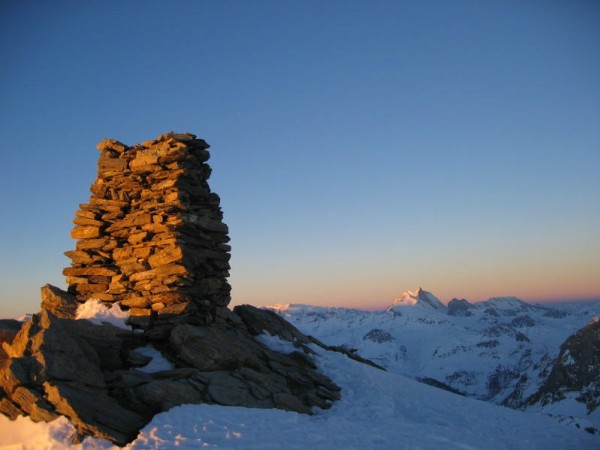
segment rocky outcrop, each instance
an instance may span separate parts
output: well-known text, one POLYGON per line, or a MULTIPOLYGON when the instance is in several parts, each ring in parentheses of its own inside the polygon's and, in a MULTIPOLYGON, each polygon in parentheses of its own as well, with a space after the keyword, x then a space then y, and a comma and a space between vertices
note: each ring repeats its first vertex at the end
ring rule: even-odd
POLYGON ((438 380, 428 377, 419 377, 415 379, 420 382, 446 391, 455 394, 462 396, 466 396, 464 393, 438 380))
POLYGON ((454 298, 448 302, 447 313, 452 316, 471 316, 472 314, 471 310, 474 308, 474 305, 469 302, 465 299, 458 299, 454 298))
POLYGON ((325 350, 344 354, 349 358, 361 363, 383 370, 386 370, 381 366, 368 359, 362 357, 354 350, 349 349, 342 346, 330 346, 310 335, 305 335, 294 326, 276 313, 267 309, 261 309, 248 305, 239 305, 234 308, 234 313, 240 317, 250 332, 255 336, 265 332, 272 336, 276 336, 283 340, 293 342, 294 346, 301 348, 306 353, 313 353, 308 345, 312 344, 325 350))
POLYGON ((75 318, 77 310, 79 304, 76 300, 75 296, 55 286, 47 284, 41 288, 42 309, 49 311, 57 317, 66 318, 75 318))
POLYGON ((22 326, 22 322, 17 320, 9 319, 0 320, 0 359, 6 358, 7 356, 3 349, 2 344, 6 343, 10 344, 22 326))
MULTIPOLYGON (((58 318, 45 309, 23 325, 12 342, 2 345, 7 355, 0 363, 0 412, 14 419, 18 415, 29 415, 33 421, 50 421, 61 415, 67 416, 75 425, 80 436, 94 435, 122 445, 134 439, 138 432, 155 414, 185 403, 203 403, 264 408, 277 408, 311 414, 313 407, 327 408, 340 397, 340 388, 318 372, 309 352, 300 348, 294 349, 294 342, 310 342, 309 338, 301 334, 290 336, 290 352, 282 353, 271 349, 255 337, 235 314, 207 326, 176 322, 142 333, 136 333, 109 325, 95 325, 87 321, 58 318), (135 349, 154 347, 172 364, 172 368, 151 373, 142 369, 150 360, 135 349)), ((262 321, 252 325, 255 334, 262 326, 270 327, 262 316, 262 321)))
POLYGON ((42 310, 26 322, 0 321, 0 413, 12 418, 25 414, 35 421, 51 421, 60 416, 67 416, 77 428, 79 438, 90 434, 122 445, 129 442, 155 414, 185 403, 202 403, 263 408, 277 408, 309 414, 316 408, 327 408, 340 397, 340 388, 317 370, 311 345, 342 352, 359 361, 360 357, 337 347, 330 347, 302 333, 276 314, 249 306, 236 307, 235 313, 228 309, 230 288, 227 280, 229 264, 228 228, 223 224, 218 195, 211 193, 207 183, 210 172, 206 142, 190 134, 169 133, 131 148, 115 140, 105 140, 97 146, 101 152, 97 179, 92 186, 90 202, 77 211, 71 236, 78 240, 75 250, 66 253, 73 265, 64 270, 69 287, 67 292, 48 284, 41 289, 42 310), (78 306, 91 299, 118 305, 129 313, 128 322, 136 331, 76 319, 78 306), (152 368, 150 352, 161 357, 168 368, 152 368), (270 349, 273 339, 281 340, 276 347, 285 351, 270 349))
POLYGON ((520 315, 522 316, 515 317, 510 323, 513 327, 517 327, 519 328, 526 327, 531 328, 529 327, 534 327, 536 324, 534 320, 528 315, 520 315))
POLYGON ((390 342, 396 339, 389 333, 380 329, 376 328, 371 330, 363 336, 363 340, 368 340, 377 343, 390 342))
POLYGON ((68 417, 76 424, 80 434, 91 434, 121 443, 131 440, 144 423, 143 417, 120 406, 117 400, 109 396, 103 373, 124 367, 121 355, 138 338, 134 333, 108 326, 98 326, 83 320, 59 319, 45 309, 23 325, 11 344, 2 344, 7 356, 0 367, 1 398, 0 411, 13 419, 17 414, 29 415, 33 421, 50 421, 62 414, 68 417))
POLYGON ((496 368, 494 372, 488 375, 486 386, 488 394, 487 393, 487 398, 492 398, 512 384, 514 380, 518 380, 520 373, 512 368, 504 366, 500 364, 496 368))
POLYGON ((192 134, 170 132, 150 141, 130 147, 116 140, 106 139, 97 145, 100 152, 97 178, 90 189, 92 194, 88 204, 82 204, 76 213, 71 237, 78 240, 76 249, 65 253, 72 261, 72 266, 63 271, 69 286, 68 290, 77 302, 95 299, 105 302, 118 302, 123 309, 127 309, 133 321, 146 325, 151 315, 189 315, 207 324, 214 320, 216 308, 224 307, 230 302, 230 287, 228 283, 230 250, 227 226, 223 222, 219 196, 211 192, 207 181, 212 171, 206 162, 209 158, 208 144, 192 134))
POLYGON ((538 403, 542 405, 559 402, 570 396, 577 401, 586 405, 588 414, 596 410, 600 405, 600 318, 596 317, 591 322, 571 336, 561 345, 559 355, 547 378, 538 391, 526 400, 525 404, 532 405, 538 403))

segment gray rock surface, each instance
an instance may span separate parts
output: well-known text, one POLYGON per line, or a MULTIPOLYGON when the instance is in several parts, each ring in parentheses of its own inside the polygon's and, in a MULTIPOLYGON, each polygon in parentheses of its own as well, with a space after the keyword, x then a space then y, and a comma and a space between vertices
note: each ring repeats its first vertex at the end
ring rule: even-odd
MULTIPOLYGON (((311 414, 314 407, 327 408, 340 397, 340 388, 319 372, 306 349, 282 353, 270 349, 252 334, 241 319, 219 320, 209 326, 176 321, 162 323, 160 332, 135 333, 108 325, 95 325, 88 321, 59 318, 45 309, 23 325, 12 341, 2 344, 7 356, 0 364, 0 412, 11 418, 27 414, 33 421, 50 421, 61 415, 68 417, 76 426, 79 436, 94 435, 122 445, 134 439, 138 432, 155 414, 185 403, 201 403, 264 408, 277 408, 311 414), (138 367, 149 359, 135 349, 149 345, 157 349, 175 368, 151 373, 142 372, 138 367)), ((258 324, 250 323, 255 331, 264 326, 270 329, 282 327, 278 316, 275 324, 269 324, 265 316, 258 324)), ((295 330, 293 339, 309 343, 310 339, 295 330)))

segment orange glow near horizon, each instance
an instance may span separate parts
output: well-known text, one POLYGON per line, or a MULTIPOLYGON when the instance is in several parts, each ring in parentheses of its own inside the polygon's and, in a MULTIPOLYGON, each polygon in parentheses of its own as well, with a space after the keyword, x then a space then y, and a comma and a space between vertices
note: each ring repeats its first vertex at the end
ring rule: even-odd
POLYGON ((506 265, 504 271, 488 272, 474 270, 472 274, 465 271, 458 271, 438 266, 426 273, 427 269, 407 270, 404 277, 396 275, 390 270, 354 277, 346 274, 339 267, 337 273, 325 272, 321 275, 307 274, 311 281, 309 285, 302 279, 293 279, 283 276, 275 280, 271 278, 242 280, 235 278, 231 280, 233 288, 233 304, 248 303, 260 306, 279 304, 298 303, 319 306, 331 306, 373 310, 384 309, 405 291, 414 291, 420 287, 430 292, 446 304, 453 298, 464 298, 473 303, 487 300, 493 297, 504 297, 513 296, 529 303, 600 300, 600 281, 596 281, 593 265, 585 269, 575 268, 567 271, 549 267, 531 269, 516 265, 506 265))

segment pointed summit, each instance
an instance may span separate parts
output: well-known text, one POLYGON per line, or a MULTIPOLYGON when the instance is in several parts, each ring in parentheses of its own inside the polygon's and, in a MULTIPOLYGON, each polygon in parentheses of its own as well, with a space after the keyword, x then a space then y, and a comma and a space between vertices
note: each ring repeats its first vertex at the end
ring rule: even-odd
POLYGON ((412 292, 410 291, 406 291, 400 295, 400 297, 396 299, 388 309, 389 310, 393 309, 396 307, 402 307, 413 306, 436 310, 442 312, 446 312, 446 306, 436 297, 431 293, 419 287, 416 291, 412 292))

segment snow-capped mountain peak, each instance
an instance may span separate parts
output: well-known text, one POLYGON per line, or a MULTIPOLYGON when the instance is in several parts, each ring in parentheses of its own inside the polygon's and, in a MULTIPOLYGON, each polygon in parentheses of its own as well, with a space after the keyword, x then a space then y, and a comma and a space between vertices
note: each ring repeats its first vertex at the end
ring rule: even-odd
POLYGON ((439 311, 446 312, 446 306, 436 297, 431 293, 419 287, 417 291, 406 291, 399 296, 387 310, 393 310, 397 307, 416 306, 439 311))

